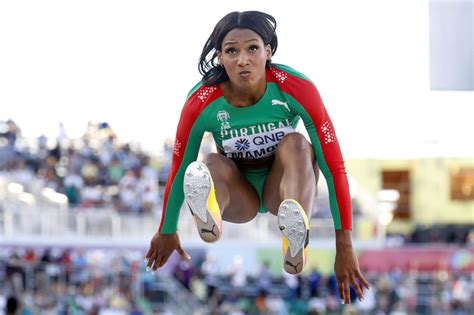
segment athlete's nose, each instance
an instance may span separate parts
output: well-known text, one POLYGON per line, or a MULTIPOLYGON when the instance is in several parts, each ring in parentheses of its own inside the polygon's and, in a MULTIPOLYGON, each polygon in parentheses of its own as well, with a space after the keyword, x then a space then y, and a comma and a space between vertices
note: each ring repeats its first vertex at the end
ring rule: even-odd
POLYGON ((246 52, 243 52, 239 54, 238 63, 239 66, 247 66, 249 64, 249 60, 248 55, 246 52))

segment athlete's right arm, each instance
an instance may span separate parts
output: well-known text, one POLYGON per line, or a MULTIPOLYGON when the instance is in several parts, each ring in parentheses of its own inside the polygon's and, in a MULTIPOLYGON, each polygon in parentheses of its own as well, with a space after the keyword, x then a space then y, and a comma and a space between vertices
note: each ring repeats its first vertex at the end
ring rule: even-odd
POLYGON ((146 255, 147 270, 156 270, 165 264, 172 253, 176 250, 183 259, 190 259, 190 256, 182 249, 177 231, 177 226, 180 210, 184 199, 183 184, 184 173, 188 165, 196 159, 204 132, 207 129, 205 120, 201 114, 204 110, 217 96, 215 87, 195 87, 191 92, 183 108, 177 129, 171 166, 166 185, 163 201, 163 207, 161 224, 158 230, 152 238, 149 249, 146 255))
POLYGON ((173 151, 173 156, 170 170, 164 192, 162 217, 159 232, 163 234, 169 234, 176 233, 179 214, 184 199, 183 184, 184 174, 187 167, 190 163, 196 160, 203 135, 207 128, 207 124, 202 113, 208 104, 210 104, 215 88, 201 86, 193 91, 187 100, 182 110, 177 129, 173 151))
POLYGON ((145 258, 147 266, 147 271, 155 271, 166 263, 172 253, 176 250, 183 259, 190 259, 190 256, 182 249, 178 235, 176 232, 180 209, 184 198, 182 185, 185 170, 188 164, 192 162, 196 157, 198 152, 202 136, 199 128, 194 128, 193 123, 193 113, 187 101, 182 111, 176 134, 172 162, 165 189, 162 217, 160 227, 151 239, 149 248, 145 258))
POLYGON ((173 156, 169 173, 164 192, 161 224, 159 230, 163 234, 169 234, 176 233, 178 220, 181 207, 184 199, 183 184, 184 174, 187 167, 190 163, 196 160, 204 131, 201 125, 196 123, 192 108, 185 106, 182 111, 176 134, 173 152, 173 156))

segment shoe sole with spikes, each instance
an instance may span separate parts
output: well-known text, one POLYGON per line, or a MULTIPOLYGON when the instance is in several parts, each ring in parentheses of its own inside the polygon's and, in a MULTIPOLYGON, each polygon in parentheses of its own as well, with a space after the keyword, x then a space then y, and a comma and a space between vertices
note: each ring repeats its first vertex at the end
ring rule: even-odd
POLYGON ((284 261, 284 267, 285 271, 291 274, 298 274, 302 272, 307 260, 307 248, 309 237, 309 221, 302 207, 297 201, 290 199, 285 199, 280 205, 278 212, 278 222, 279 228, 282 234, 282 241, 284 261))
POLYGON ((206 165, 198 160, 190 164, 186 170, 183 185, 185 200, 192 214, 200 236, 205 242, 215 242, 221 237, 222 227, 222 221, 220 213, 220 209, 216 199, 214 186, 210 172, 206 165))

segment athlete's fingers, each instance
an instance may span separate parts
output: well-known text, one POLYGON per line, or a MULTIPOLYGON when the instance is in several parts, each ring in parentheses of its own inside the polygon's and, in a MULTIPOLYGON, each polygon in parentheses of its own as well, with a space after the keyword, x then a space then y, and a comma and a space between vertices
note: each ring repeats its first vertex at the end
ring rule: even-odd
POLYGON ((150 257, 153 252, 153 248, 154 247, 150 246, 145 256, 145 260, 147 261, 150 257))
POLYGON ((370 289, 370 285, 369 283, 364 277, 359 270, 357 270, 356 275, 356 276, 360 283, 362 283, 362 284, 365 288, 370 289))
POLYGON ((160 259, 161 255, 159 256, 157 256, 154 258, 150 268, 149 271, 151 271, 151 273, 154 273, 157 269, 160 259))
POLYGON ((344 297, 343 282, 341 281, 337 281, 337 286, 340 299, 340 300, 343 305, 345 300, 344 297))
POLYGON ((153 272, 156 270, 157 262, 157 261, 155 258, 151 263, 150 267, 150 271, 153 272))
POLYGON ((181 246, 182 245, 178 245, 177 249, 176 249, 181 258, 185 260, 189 261, 191 260, 191 256, 185 252, 181 246))
POLYGON ((146 266, 147 271, 149 271, 151 269, 152 265, 153 264, 156 257, 154 249, 150 254, 147 254, 146 264, 147 268, 146 266))
POLYGON ((350 288, 349 286, 350 282, 349 277, 346 276, 346 277, 343 283, 344 297, 345 304, 350 304, 350 288))
POLYGON ((361 301, 365 298, 363 298, 363 293, 361 288, 356 278, 352 273, 350 276, 350 278, 352 286, 354 289, 356 293, 356 294, 360 301, 361 301))

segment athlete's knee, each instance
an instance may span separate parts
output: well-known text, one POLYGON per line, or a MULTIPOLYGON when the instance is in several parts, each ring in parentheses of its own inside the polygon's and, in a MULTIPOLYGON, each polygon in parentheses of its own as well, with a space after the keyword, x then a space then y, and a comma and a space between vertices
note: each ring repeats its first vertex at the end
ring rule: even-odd
POLYGON ((217 173, 221 176, 231 176, 232 173, 236 167, 234 163, 228 158, 220 154, 216 153, 210 153, 204 158, 204 162, 207 166, 211 172, 213 174, 217 173))
POLYGON ((278 145, 276 152, 277 155, 280 155, 290 153, 295 153, 301 157, 307 154, 312 154, 312 148, 310 144, 305 137, 301 134, 295 132, 285 135, 278 145))

